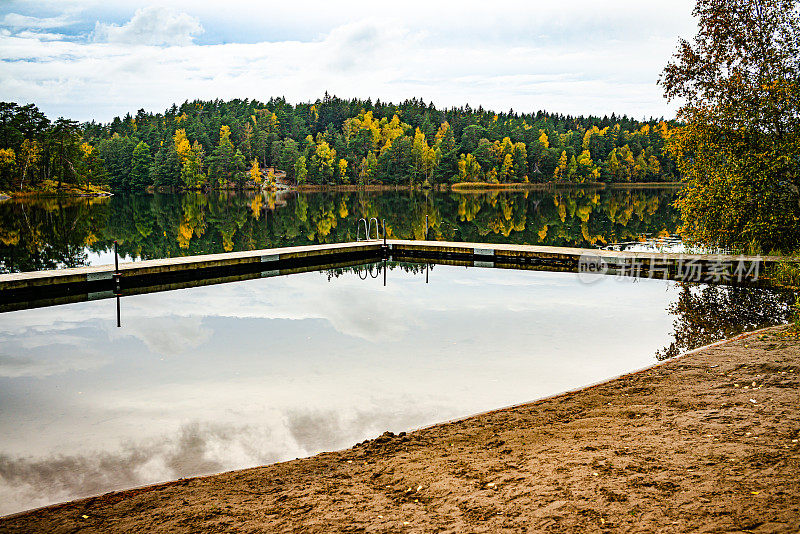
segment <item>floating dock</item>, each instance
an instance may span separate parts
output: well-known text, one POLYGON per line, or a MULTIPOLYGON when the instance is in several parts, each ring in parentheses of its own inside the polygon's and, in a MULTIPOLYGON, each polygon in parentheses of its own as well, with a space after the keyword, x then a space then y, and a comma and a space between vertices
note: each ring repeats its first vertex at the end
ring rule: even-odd
POLYGON ((168 290, 324 269, 351 266, 380 261, 394 261, 535 270, 576 272, 591 275, 614 275, 655 278, 708 283, 741 284, 765 283, 760 277, 771 264, 788 261, 800 262, 798 258, 639 252, 525 245, 432 241, 390 240, 368 240, 348 243, 315 245, 138 261, 120 264, 118 268, 108 265, 0 275, 0 311, 5 311, 168 290))

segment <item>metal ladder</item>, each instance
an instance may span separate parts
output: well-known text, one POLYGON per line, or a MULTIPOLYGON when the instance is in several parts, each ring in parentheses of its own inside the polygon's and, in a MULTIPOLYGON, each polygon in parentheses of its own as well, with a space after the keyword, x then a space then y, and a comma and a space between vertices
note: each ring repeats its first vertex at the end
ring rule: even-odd
POLYGON ((382 235, 385 244, 386 241, 386 230, 385 217, 380 223, 376 217, 373 217, 368 220, 365 218, 361 218, 357 223, 357 241, 361 241, 360 234, 360 229, 363 222, 363 226, 365 229, 365 236, 364 241, 369 241, 372 228, 372 223, 374 220, 375 226, 375 240, 380 240, 382 235), (383 230, 381 233, 381 225, 383 230))

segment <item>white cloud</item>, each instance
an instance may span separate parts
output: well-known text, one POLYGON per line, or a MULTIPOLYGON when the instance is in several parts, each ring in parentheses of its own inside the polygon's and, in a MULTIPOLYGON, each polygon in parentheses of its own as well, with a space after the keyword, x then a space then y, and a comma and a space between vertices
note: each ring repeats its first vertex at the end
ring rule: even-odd
POLYGON ((204 31, 198 19, 183 12, 179 12, 163 7, 148 7, 137 10, 131 20, 123 25, 109 24, 97 22, 93 35, 94 41, 140 45, 190 45, 195 37, 204 31))
POLYGON ((49 29, 67 26, 75 22, 69 19, 67 15, 62 15, 55 17, 49 17, 43 18, 23 15, 15 13, 7 13, 0 21, 0 26, 4 26, 16 29, 49 29))
POLYGON ((32 31, 27 30, 16 33, 15 36, 22 39, 35 39, 41 41, 57 41, 66 39, 66 36, 63 34, 47 32, 32 31))
POLYGON ((225 5, 224 17, 218 2, 188 1, 171 2, 171 8, 149 7, 130 13, 111 0, 107 9, 96 4, 91 13, 129 21, 119 24, 98 21, 89 39, 57 38, 52 34, 0 32, 0 58, 5 64, 0 99, 36 103, 50 116, 66 115, 81 120, 106 120, 140 108, 157 112, 187 99, 286 97, 291 102, 314 100, 326 91, 342 96, 398 101, 415 96, 444 107, 468 104, 496 110, 535 111, 541 109, 568 114, 626 114, 634 116, 674 116, 675 105, 666 103, 655 81, 673 51, 679 35, 691 36, 690 6, 668 2, 640 5, 627 0, 610 6, 578 0, 566 0, 565 5, 514 2, 502 11, 487 3, 466 3, 456 11, 438 4, 417 4, 401 11, 377 5, 366 10, 361 2, 345 6, 305 1, 290 6, 243 5, 237 0, 225 5))

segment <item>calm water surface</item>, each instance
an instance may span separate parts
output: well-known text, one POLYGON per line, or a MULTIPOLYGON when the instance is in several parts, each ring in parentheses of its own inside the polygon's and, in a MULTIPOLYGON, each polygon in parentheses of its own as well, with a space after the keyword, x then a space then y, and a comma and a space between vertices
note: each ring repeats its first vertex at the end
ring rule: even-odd
POLYGON ((362 217, 386 218, 390 238, 419 239, 426 238, 426 215, 428 220, 427 238, 440 240, 592 247, 621 243, 617 248, 652 246, 652 239, 661 239, 671 246, 680 221, 672 205, 676 189, 589 189, 569 188, 544 191, 496 192, 480 194, 389 192, 378 193, 250 194, 121 195, 106 199, 41 200, 0 202, 0 273, 113 263, 112 242, 118 239, 123 260, 148 259, 356 240, 357 222, 362 217))
POLYGON ((122 328, 116 328, 116 302, 105 300, 0 314, 0 514, 136 485, 269 463, 349 446, 388 430, 397 432, 561 392, 655 363, 658 359, 745 329, 783 321, 788 313, 789 297, 767 290, 684 285, 665 281, 606 277, 587 285, 576 274, 437 266, 428 269, 419 265, 393 265, 385 287, 379 264, 371 270, 316 272, 122 298, 122 328))

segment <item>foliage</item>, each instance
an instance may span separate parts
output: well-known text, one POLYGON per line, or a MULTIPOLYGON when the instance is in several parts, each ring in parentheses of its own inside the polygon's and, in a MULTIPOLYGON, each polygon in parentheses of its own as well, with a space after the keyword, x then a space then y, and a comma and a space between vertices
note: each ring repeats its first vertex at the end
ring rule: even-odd
POLYGON ((136 146, 132 155, 130 177, 130 185, 132 189, 139 190, 144 190, 151 184, 150 179, 151 156, 149 146, 144 141, 140 141, 136 146))
MULTIPOLYGON (((678 177, 671 159, 663 154, 664 137, 672 125, 660 120, 636 121, 626 116, 578 117, 547 113, 498 113, 468 106, 439 109, 416 98, 396 104, 326 96, 319 101, 292 105, 281 99, 184 102, 161 113, 136 112, 103 124, 92 122, 82 125, 83 143, 94 148, 95 157, 108 172, 107 181, 114 190, 141 191, 145 181, 130 182, 134 148, 142 141, 149 146, 152 159, 149 182, 161 189, 234 188, 258 185, 251 174, 252 162, 257 161, 260 169, 276 168, 286 172, 285 180, 296 183, 329 184, 352 183, 416 184, 470 181, 525 182, 589 182, 674 181, 678 177), (459 167, 463 157, 469 166, 463 170, 459 167)), ((18 158, 20 141, 1 147, 16 153, 0 152, 0 173, 9 173, 18 158)))
POLYGON ((52 122, 32 104, 22 106, 12 103, 0 102, 0 190, 23 192, 39 188, 46 182, 52 180, 61 188, 66 184, 103 183, 107 177, 102 159, 93 146, 84 142, 78 123, 62 118, 52 122))
POLYGON ((682 40, 673 61, 665 69, 660 82, 668 99, 679 98, 686 101, 679 114, 687 125, 668 131, 665 147, 689 185, 678 202, 685 224, 682 234, 689 240, 738 250, 752 245, 766 252, 775 249, 786 251, 795 250, 800 244, 800 87, 800 19, 796 0, 699 0, 693 14, 699 19, 699 32, 692 43, 682 40))
POLYGON ((672 125, 660 120, 636 121, 625 116, 577 117, 546 113, 496 113, 467 106, 442 110, 414 98, 397 105, 368 100, 345 100, 327 95, 319 101, 292 105, 281 99, 184 102, 161 113, 136 112, 103 124, 92 122, 69 128, 75 133, 63 152, 52 151, 59 138, 37 133, 51 123, 34 107, 2 103, 0 131, 0 189, 28 181, 52 177, 75 181, 89 179, 106 182, 115 191, 142 191, 150 185, 160 189, 238 188, 259 186, 250 170, 255 160, 261 169, 276 168, 284 171, 288 182, 317 184, 376 183, 408 185, 483 181, 502 182, 592 182, 673 181, 678 178, 672 160, 663 154, 664 137, 672 125), (145 160, 141 150, 133 179, 134 151, 141 142, 149 148, 151 160, 147 179, 140 169, 145 160), (84 160, 71 148, 88 146, 84 160))
MULTIPOLYGON (((782 261, 771 265, 769 270, 766 275, 774 285, 796 291, 800 297, 800 263, 789 261, 782 261)), ((800 254, 795 253, 793 258, 799 258, 800 254)))

